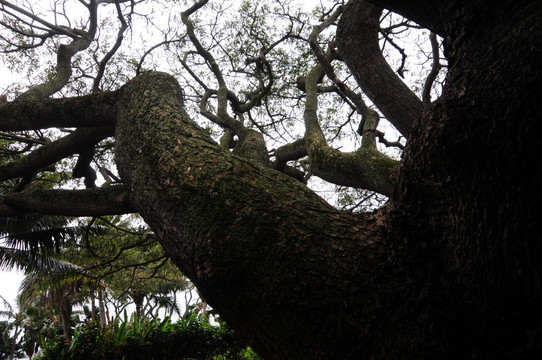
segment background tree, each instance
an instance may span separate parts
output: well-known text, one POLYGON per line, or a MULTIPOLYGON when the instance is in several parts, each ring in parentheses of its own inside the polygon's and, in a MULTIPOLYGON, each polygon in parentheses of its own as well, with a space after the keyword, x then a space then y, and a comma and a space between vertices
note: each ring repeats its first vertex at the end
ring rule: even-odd
MULTIPOLYGON (((541 265, 540 225, 534 215, 542 169, 538 165, 540 118, 540 19, 542 7, 538 1, 453 1, 437 4, 427 1, 351 1, 318 10, 319 20, 312 24, 282 1, 266 8, 243 2, 233 25, 213 20, 227 17, 229 7, 200 0, 161 27, 159 43, 184 72, 176 78, 162 73, 140 71, 143 65, 153 68, 149 58, 158 47, 149 47, 131 67, 141 75, 110 91, 86 91, 63 70, 83 64, 86 59, 103 59, 84 71, 94 82, 107 72, 120 47, 100 48, 97 11, 114 7, 119 29, 134 25, 138 2, 83 2, 89 21, 67 22, 67 12, 57 13, 56 23, 2 0, 5 51, 25 51, 60 41, 54 75, 0 107, 0 130, 5 132, 7 161, 0 166, 0 180, 4 184, 3 217, 32 212, 78 216, 94 216, 138 212, 151 227, 168 256, 192 280, 207 301, 267 359, 386 358, 532 358, 542 352, 541 265), (421 94, 413 92, 399 77, 409 74, 401 60, 394 71, 382 54, 378 34, 394 45, 398 29, 382 21, 382 7, 393 10, 443 38, 448 70, 442 96, 431 103, 432 85, 441 63, 437 37, 427 32, 433 58, 421 94), (335 209, 303 184, 312 174, 337 185, 376 192, 390 199, 375 212, 346 212, 335 209), (46 172, 57 162, 57 172, 83 179, 86 189, 75 189, 65 176, 56 176, 53 190, 46 172), (338 150, 340 136, 329 136, 334 129, 351 130, 355 146, 350 152, 338 150), (400 160, 379 150, 376 140, 405 149, 400 160), (403 138, 388 139, 377 126, 383 116, 403 138), (87 96, 45 98, 63 87, 87 96), (271 17, 282 32, 262 31, 271 17), (200 127, 190 116, 196 108, 205 120, 200 127), (112 147, 118 173, 109 167, 112 147), (97 173, 103 174, 103 185, 97 188, 97 173), (205 9, 216 17, 202 16, 205 9)), ((151 13, 145 14, 147 32, 155 23, 151 13)))
MULTIPOLYGON (((146 316, 156 315, 163 305, 170 310, 179 312, 176 302, 168 296, 188 287, 187 280, 169 260, 157 242, 153 233, 145 226, 135 226, 131 223, 138 220, 133 217, 125 219, 118 217, 91 219, 88 223, 80 225, 90 229, 96 227, 106 229, 99 233, 89 231, 79 238, 77 242, 65 248, 62 254, 62 258, 81 267, 84 277, 88 279, 90 284, 96 284, 94 297, 100 302, 100 315, 105 316, 104 311, 109 305, 116 304, 114 318, 119 317, 127 306, 135 304, 137 315, 142 319, 146 316)), ((105 324, 105 319, 101 319, 100 323, 105 324)))
POLYGON ((38 349, 42 338, 56 335, 56 331, 60 328, 55 327, 47 313, 38 307, 36 302, 28 302, 21 293, 17 297, 17 310, 16 314, 10 304, 3 299, 5 310, 1 312, 3 316, 7 316, 8 320, 4 322, 5 326, 2 331, 4 344, 8 346, 0 354, 3 360, 15 356, 15 358, 23 358, 25 355, 31 359, 38 349))
POLYGON ((32 217, 27 216, 22 219, 6 219, 4 242, 6 246, 0 247, 0 265, 6 268, 16 266, 24 270, 26 275, 21 286, 21 291, 28 303, 40 298, 44 304, 60 316, 65 336, 71 336, 73 306, 91 302, 91 319, 98 320, 97 313, 102 326, 106 324, 106 310, 112 302, 122 304, 112 316, 118 317, 127 306, 135 303, 137 315, 142 319, 146 316, 157 316, 160 310, 180 313, 175 293, 187 288, 187 281, 167 259, 152 233, 144 226, 134 227, 129 220, 123 220, 119 217, 94 219, 67 226, 68 219, 43 216, 32 217), (95 298, 99 303, 99 313, 95 306, 95 298), (127 301, 125 294, 130 295, 131 301, 127 301))
MULTIPOLYGON (((2 359, 6 359, 10 356, 11 352, 11 339, 7 338, 7 342, 3 335, 2 338, 0 338, 0 355, 2 359)), ((0 321, 0 331, 4 334, 9 324, 8 321, 4 320, 0 321)))
POLYGON ((17 299, 17 308, 14 308, 4 297, 0 296, 3 304, 3 310, 0 311, 0 316, 8 320, 2 323, 6 324, 2 329, 2 340, 3 348, 2 352, 5 352, 6 358, 12 360, 21 357, 24 344, 22 337, 24 330, 31 325, 33 318, 27 311, 30 308, 22 301, 19 295, 17 299))

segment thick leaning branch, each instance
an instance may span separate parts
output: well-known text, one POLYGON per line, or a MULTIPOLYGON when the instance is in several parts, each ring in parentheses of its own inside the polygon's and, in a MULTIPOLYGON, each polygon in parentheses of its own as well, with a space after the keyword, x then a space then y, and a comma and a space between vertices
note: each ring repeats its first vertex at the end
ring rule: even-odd
POLYGON ((381 9, 364 1, 352 0, 346 5, 344 13, 339 22, 337 30, 337 44, 341 55, 352 72, 363 91, 404 137, 408 138, 415 121, 420 118, 425 107, 423 103, 393 71, 381 53, 378 40, 379 24, 381 9))
POLYGON ((34 130, 56 127, 91 127, 114 126, 116 117, 116 111, 115 107, 116 97, 116 92, 105 92, 97 94, 70 98, 53 99, 53 98, 34 100, 17 100, 0 106, 0 131, 11 131, 34 130))
POLYGON ((98 143, 102 140, 113 135, 114 131, 114 127, 102 127, 100 128, 81 128, 66 136, 41 147, 24 157, 0 167, 0 181, 14 178, 22 176, 28 176, 54 163, 74 154, 87 151, 89 147, 98 143))
POLYGON ((0 217, 16 216, 25 213, 31 213, 35 212, 45 214, 53 215, 76 216, 98 216, 134 213, 135 211, 131 204, 125 187, 121 185, 115 185, 106 187, 94 189, 76 190, 52 190, 37 188, 26 190, 22 192, 7 194, 3 200, 3 204, 0 204, 0 217))
MULTIPOLYGON (((159 73, 147 73, 135 79, 123 87, 118 110, 116 141, 117 165, 122 178, 130 190, 130 201, 157 235, 169 256, 196 285, 203 295, 235 329, 247 336, 254 345, 266 355, 281 348, 279 357, 286 358, 295 338, 314 346, 314 354, 306 355, 314 359, 322 340, 335 337, 326 329, 347 326, 363 329, 366 325, 352 324, 351 311, 329 312, 334 305, 321 298, 331 290, 354 311, 367 311, 375 292, 371 290, 381 261, 375 226, 370 215, 340 213, 299 182, 279 172, 231 153, 214 142, 208 134, 191 121, 182 109, 181 90, 173 77, 159 73), (323 322, 329 325, 307 339, 302 336, 307 323, 323 322), (281 310, 291 306, 300 308, 292 314, 281 310), (294 297, 280 289, 296 288, 294 297), (335 274, 327 281, 322 281, 327 274, 335 274), (255 322, 261 331, 252 332, 255 322), (326 268, 326 274, 319 271, 326 268)), ((331 342, 345 342, 342 338, 331 342)))
MULTIPOLYGON (((398 168, 398 162, 377 151, 374 139, 374 135, 369 132, 365 133, 362 147, 354 152, 344 153, 330 147, 327 142, 318 121, 317 110, 317 83, 322 71, 321 65, 316 65, 306 78, 306 101, 304 117, 306 131, 305 136, 306 146, 310 159, 311 171, 314 175, 338 185, 360 188, 378 192, 389 197, 392 195, 398 168)), ((369 123, 375 119, 374 111, 366 110, 365 122, 369 123)), ((372 127, 376 128, 376 124, 372 124, 372 127)))

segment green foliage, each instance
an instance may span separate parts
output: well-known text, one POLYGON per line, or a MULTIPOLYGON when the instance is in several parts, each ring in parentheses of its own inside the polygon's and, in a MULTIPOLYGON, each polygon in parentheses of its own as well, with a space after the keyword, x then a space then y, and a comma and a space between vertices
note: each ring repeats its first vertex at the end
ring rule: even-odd
MULTIPOLYGON (((130 222, 138 222, 137 218, 108 217, 92 220, 90 224, 85 223, 84 227, 92 226, 103 227, 108 230, 101 233, 87 233, 78 240, 77 246, 65 247, 62 253, 63 259, 82 267, 91 278, 101 280, 99 288, 94 289, 102 291, 102 284, 107 287, 108 293, 117 301, 127 306, 127 295, 136 305, 136 310, 141 315, 154 316, 160 308, 168 310, 170 315, 175 312, 179 314, 180 310, 172 294, 187 287, 187 280, 165 256, 163 250, 147 227, 143 226, 136 226, 130 222)), ((122 310, 124 306, 117 310, 122 310)))
POLYGON ((83 233, 89 233, 98 234, 104 231, 104 227, 92 226, 85 227, 77 226, 69 226, 69 219, 65 217, 34 214, 26 214, 16 218, 0 218, 0 238, 6 246, 0 246, 0 269, 9 269, 17 267, 28 272, 78 272, 80 268, 57 258, 61 248, 73 244, 76 238, 81 237, 83 233))
MULTIPOLYGON (((0 359, 8 359, 12 352, 13 339, 10 335, 10 324, 6 321, 0 321, 0 359)), ((18 341, 15 345, 15 351, 14 358, 21 358, 22 356, 21 344, 18 341)))
POLYGON ((39 308, 24 301, 25 299, 18 294, 16 307, 13 306, 0 295, 0 300, 2 301, 4 310, 0 310, 0 317, 7 319, 0 322, 0 359, 6 359, 12 355, 16 358, 22 358, 26 352, 26 356, 30 357, 36 352, 40 337, 50 335, 51 331, 55 332, 55 327, 48 323, 48 319, 41 313, 39 308))
POLYGON ((36 359, 43 360, 70 360, 81 359, 92 360, 97 359, 118 360, 127 359, 134 360, 153 359, 157 360, 190 359, 260 359, 255 353, 247 348, 246 344, 239 340, 231 329, 224 325, 217 327, 211 325, 203 319, 194 317, 188 320, 171 323, 169 319, 161 321, 157 318, 151 321, 143 321, 134 316, 131 322, 125 322, 116 321, 101 329, 97 323, 91 322, 77 329, 73 337, 69 339, 59 335, 53 340, 43 340, 42 345, 44 354, 36 359))

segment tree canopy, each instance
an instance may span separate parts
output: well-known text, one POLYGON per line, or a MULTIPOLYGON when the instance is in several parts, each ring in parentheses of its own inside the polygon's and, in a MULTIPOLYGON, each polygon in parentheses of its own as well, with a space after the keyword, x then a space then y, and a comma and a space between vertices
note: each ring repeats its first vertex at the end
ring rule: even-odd
MULTIPOLYGON (((33 91, 18 95, 19 86, 10 89, 19 100, 33 97, 32 93, 43 92, 38 98, 46 97, 59 91, 66 95, 87 95, 116 89, 130 78, 144 71, 162 69, 175 75, 182 84, 187 109, 223 146, 254 157, 274 168, 304 182, 315 176, 339 186, 369 190, 387 196, 391 194, 398 153, 377 148, 376 138, 388 146, 402 148, 406 134, 392 133, 392 140, 386 139, 379 125, 380 114, 370 107, 352 76, 340 63, 332 30, 343 10, 343 5, 330 3, 330 8, 318 8, 313 15, 321 17, 322 23, 315 27, 308 13, 288 2, 198 3, 178 17, 181 8, 120 2, 114 7, 98 1, 81 8, 81 4, 67 2, 62 9, 51 9, 52 14, 39 16, 14 5, 5 10, 4 39, 5 63, 11 68, 22 67, 27 69, 33 91), (60 42, 67 40, 73 49, 64 63, 54 58, 60 42), (69 24, 90 20, 87 29, 68 29, 66 24, 58 27, 45 20, 54 14, 57 22, 69 24), (305 101, 319 97, 319 113, 314 107, 304 121, 305 101), (145 38, 138 32, 150 23, 152 37, 145 38), (309 162, 305 139, 311 139, 313 153, 309 162), (339 153, 335 150, 344 146, 355 151, 339 153), (307 138, 309 123, 318 125, 307 138), (47 62, 36 64, 36 56, 43 56, 47 62), (169 11, 167 27, 159 27, 169 11), (319 84, 315 89, 305 86, 315 81, 319 84), (98 12, 105 14, 100 26, 98 12), (311 69, 313 79, 306 83, 311 69), (35 29, 34 23, 46 22, 35 29), (13 22, 22 28, 16 31, 13 22), (138 46, 126 46, 127 41, 138 46), (316 139, 325 136, 324 143, 316 139)), ((32 164, 22 159, 3 166, 3 180, 38 174, 57 162, 57 172, 66 175, 46 180, 60 186, 68 181, 69 176, 84 178, 87 189, 96 187, 96 176, 108 184, 119 182, 109 154, 113 145, 108 128, 116 111, 102 104, 116 101, 112 98, 87 111, 92 128, 103 125, 103 129, 68 130, 69 138, 49 127, 91 126, 80 118, 74 123, 62 123, 54 110, 50 113, 52 124, 27 124, 25 131, 40 131, 38 135, 28 134, 14 144, 6 132, 5 154, 27 153, 47 142, 59 144, 63 150, 47 150, 52 144, 34 155, 32 164), (66 168, 59 168, 61 158, 66 168)), ((410 34, 420 26, 388 13, 381 28, 375 27, 374 46, 378 47, 378 32, 387 53, 394 51, 403 55, 397 71, 402 76, 407 75, 424 99, 429 99, 443 61, 437 42, 431 50, 428 31, 410 34), (410 60, 401 46, 414 46, 413 42, 425 36, 425 48, 410 60), (424 68, 416 64, 434 59, 432 68, 424 68), (407 69, 405 63, 414 68, 407 69)), ((399 79, 377 48, 379 59, 390 79, 399 79)), ((418 111, 422 108, 422 103, 405 85, 401 85, 418 111)), ((399 121, 392 124, 403 133, 407 130, 399 121)), ((102 213, 115 213, 113 209, 104 209, 102 213)), ((67 215, 80 215, 66 209, 67 215)), ((117 213, 132 210, 120 208, 117 213)))
POLYGON ((33 213, 85 217, 139 213, 155 234, 164 251, 227 322, 267 359, 302 359, 531 357, 542 352, 541 267, 540 226, 534 215, 541 172, 538 162, 540 121, 539 98, 542 5, 536 1, 450 1, 445 4, 426 1, 330 1, 308 12, 287 1, 197 1, 193 3, 129 1, 65 1, 31 5, 1 0, 0 44, 5 64, 28 79, 8 88, 0 106, 0 150, 1 217, 14 218, 33 213), (325 186, 336 195, 325 200, 315 192, 325 186))

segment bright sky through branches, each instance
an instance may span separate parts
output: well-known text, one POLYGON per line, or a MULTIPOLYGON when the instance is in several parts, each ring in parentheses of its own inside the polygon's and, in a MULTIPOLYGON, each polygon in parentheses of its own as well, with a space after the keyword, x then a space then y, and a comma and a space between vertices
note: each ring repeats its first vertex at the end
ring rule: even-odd
MULTIPOLYGON (((4 290, 12 302, 11 293, 17 290, 21 277, 20 273, 17 275, 10 272, 6 273, 2 272, 0 275, 0 294, 4 295, 4 290)), ((5 67, 4 63, 0 62, 0 94, 6 91, 8 85, 14 82, 26 80, 25 72, 22 70, 14 75, 5 67)), ((422 62, 418 56, 423 49, 413 40, 420 40, 414 38, 403 43, 409 44, 409 52, 413 55, 411 58, 413 62, 411 67, 419 66, 422 62)), ((405 80, 410 86, 419 90, 421 83, 416 83, 416 79, 420 76, 414 76, 418 70, 405 72, 405 80)), ((388 45, 386 49, 388 52, 388 58, 395 69, 399 61, 397 54, 393 54, 393 49, 388 45)), ((78 15, 72 16, 76 13, 80 13, 78 9, 84 10, 77 1, 69 3, 75 4, 73 8, 68 9, 70 16, 76 19, 78 15)), ((45 14, 47 9, 46 1, 36 1, 35 3, 40 5, 41 9, 37 10, 37 14, 45 14)), ((312 8, 318 3, 314 1, 299 1, 298 3, 302 4, 305 9, 312 8)), ((138 44, 135 43, 141 38, 134 36, 131 38, 130 49, 137 48, 138 44)), ((346 143, 340 145, 343 152, 351 149, 352 144, 346 143)), ((65 19, 61 17, 57 19, 59 25, 67 24, 65 19)), ((55 22, 55 19, 49 15, 43 18, 50 22, 55 22)), ((147 37, 153 27, 145 28, 145 34, 147 37)), ((40 61, 37 65, 43 65, 44 61, 40 61)), ((391 135, 390 138, 395 139, 397 135, 391 135)), ((81 11, 81 17, 85 15, 84 11, 81 11)), ((212 3, 216 4, 219 2, 213 0, 212 3)), ((167 71, 166 67, 159 70, 167 71)), ((70 25, 75 26, 75 22, 70 25)), ((161 59, 153 59, 157 61, 161 59)), ((139 56, 139 53, 134 56, 139 56)), ((163 16, 170 16, 168 14, 163 16)), ((418 34, 415 36, 422 36, 418 34)))

